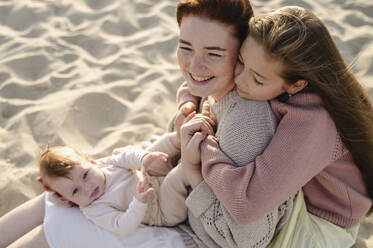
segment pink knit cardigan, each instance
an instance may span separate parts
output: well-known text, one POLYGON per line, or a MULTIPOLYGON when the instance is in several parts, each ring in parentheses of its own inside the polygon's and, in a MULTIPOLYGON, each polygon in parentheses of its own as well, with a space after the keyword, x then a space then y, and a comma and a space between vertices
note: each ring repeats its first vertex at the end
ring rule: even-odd
MULTIPOLYGON (((298 93, 285 103, 274 100, 270 102, 273 111, 280 121, 277 130, 270 143, 263 153, 247 166, 239 167, 234 166, 232 161, 220 150, 218 144, 210 140, 204 141, 201 146, 202 174, 205 180, 236 221, 241 224, 246 224, 256 220, 272 210, 298 191, 303 188, 308 211, 341 227, 348 228, 358 224, 364 218, 372 203, 369 197, 360 172, 355 164, 349 151, 344 147, 333 121, 323 105, 320 97, 312 93, 298 93)), ((184 84, 178 91, 178 102, 192 101, 196 102, 197 98, 191 96, 184 84)))

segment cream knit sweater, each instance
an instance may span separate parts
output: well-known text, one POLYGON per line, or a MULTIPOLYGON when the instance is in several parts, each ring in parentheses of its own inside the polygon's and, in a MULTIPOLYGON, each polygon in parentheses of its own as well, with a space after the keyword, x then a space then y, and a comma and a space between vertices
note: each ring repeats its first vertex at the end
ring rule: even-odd
MULTIPOLYGON (((287 201, 279 207, 277 207, 263 217, 254 222, 247 225, 240 225, 232 218, 228 212, 216 197, 214 193, 205 182, 201 182, 191 193, 186 201, 189 211, 189 221, 192 228, 201 240, 209 247, 266 247, 269 243, 280 226, 286 220, 291 209, 292 202, 292 198, 287 201)), ((260 155, 271 139, 275 131, 276 125, 276 119, 270 108, 268 102, 251 101, 240 98, 237 92, 233 91, 216 103, 210 99, 211 109, 217 119, 217 128, 216 137, 218 138, 220 147, 228 157, 234 161, 237 166, 243 166, 254 160, 256 156, 260 155)))

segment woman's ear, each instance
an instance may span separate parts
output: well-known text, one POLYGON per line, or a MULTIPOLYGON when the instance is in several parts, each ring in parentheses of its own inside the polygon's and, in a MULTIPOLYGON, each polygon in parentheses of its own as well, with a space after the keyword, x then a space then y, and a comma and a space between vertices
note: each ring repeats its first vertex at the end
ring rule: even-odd
POLYGON ((308 84, 308 81, 304 80, 299 80, 295 83, 290 85, 289 86, 286 90, 287 93, 293 95, 304 89, 308 84))

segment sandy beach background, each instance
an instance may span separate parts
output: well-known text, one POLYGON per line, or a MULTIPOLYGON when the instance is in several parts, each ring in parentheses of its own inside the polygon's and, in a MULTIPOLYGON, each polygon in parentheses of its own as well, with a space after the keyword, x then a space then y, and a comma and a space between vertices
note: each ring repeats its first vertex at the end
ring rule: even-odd
MULTIPOLYGON (((0 194, 0 216, 27 200, 41 193, 41 188, 36 181, 37 169, 35 160, 40 146, 45 144, 58 145, 65 144, 75 147, 95 157, 109 155, 114 148, 149 140, 152 135, 162 134, 166 128, 168 121, 176 110, 175 97, 176 90, 183 80, 176 61, 176 53, 178 29, 175 18, 175 0, 1 0, 0 5, 0 194)), ((373 98, 373 0, 253 0, 252 4, 257 14, 288 5, 303 6, 313 11, 324 20, 348 63, 353 63, 353 69, 373 98)), ((373 247, 373 217, 369 217, 361 226, 357 247, 373 247)))

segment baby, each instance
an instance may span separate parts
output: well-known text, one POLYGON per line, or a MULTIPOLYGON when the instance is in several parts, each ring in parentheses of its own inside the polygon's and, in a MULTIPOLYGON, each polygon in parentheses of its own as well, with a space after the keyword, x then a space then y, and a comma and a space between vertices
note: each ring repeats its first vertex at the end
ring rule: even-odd
MULTIPOLYGON (((149 152, 133 146, 128 146, 118 154, 97 160, 93 160, 74 149, 66 146, 58 146, 54 147, 48 147, 42 151, 39 161, 40 176, 38 180, 42 183, 45 189, 57 193, 67 200, 77 205, 86 217, 101 227, 119 235, 130 235, 140 223, 152 225, 161 225, 170 226, 178 224, 186 219, 186 214, 183 207, 179 208, 180 205, 185 205, 186 184, 181 170, 175 170, 168 173, 166 177, 145 177, 141 181, 132 170, 140 168, 146 170, 153 162, 158 161, 167 162, 168 154, 161 152, 149 152)), ((162 138, 167 142, 167 135, 162 138)))

